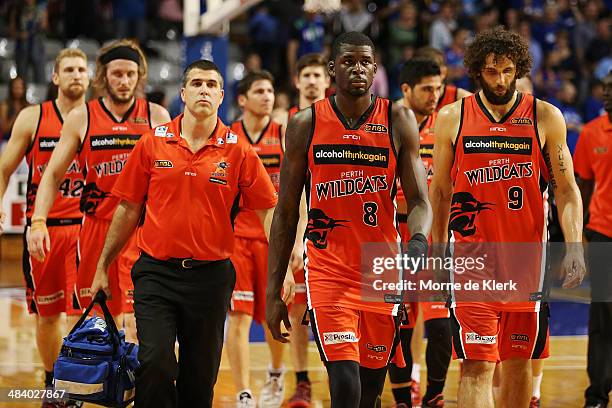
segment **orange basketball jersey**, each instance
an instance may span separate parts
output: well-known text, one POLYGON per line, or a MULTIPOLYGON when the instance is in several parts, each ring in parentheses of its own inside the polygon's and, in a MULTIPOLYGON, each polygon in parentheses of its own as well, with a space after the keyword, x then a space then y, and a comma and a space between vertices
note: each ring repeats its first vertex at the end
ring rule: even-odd
MULTIPOLYGON (((27 207, 26 214, 28 223, 34 211, 34 205, 37 189, 47 164, 55 147, 59 141, 63 120, 54 100, 43 102, 40 106, 41 111, 39 121, 34 139, 26 155, 26 159, 29 166, 29 173, 27 195, 27 207)), ((82 216, 79 207, 79 200, 82 193, 84 182, 78 161, 74 159, 68 168, 64 179, 61 184, 53 205, 48 215, 48 221, 52 225, 55 221, 57 225, 77 223, 82 216)))
POLYGON ((436 113, 443 107, 456 101, 457 101, 457 87, 449 84, 444 86, 444 92, 440 98, 438 104, 436 108, 436 113))
MULTIPOLYGON (((527 302, 530 293, 535 292, 534 286, 539 286, 542 269, 541 243, 545 240, 546 230, 543 193, 545 189, 547 174, 537 129, 536 100, 532 95, 518 93, 516 102, 507 114, 497 122, 486 109, 478 93, 462 99, 461 120, 455 146, 455 157, 451 173, 454 186, 449 223, 449 228, 457 244, 466 243, 482 243, 481 252, 494 252, 486 261, 487 278, 496 278, 500 283, 513 279, 518 282, 519 288, 532 288, 529 293, 520 295, 526 301, 503 306, 507 310, 534 310, 534 302, 527 302), (528 243, 524 248, 506 243, 528 243), (524 259, 515 259, 523 253, 524 259)), ((470 251, 474 251, 477 246, 472 245, 470 251)))
MULTIPOLYGON (((434 131, 435 121, 437 117, 437 112, 434 112, 432 115, 428 116, 426 120, 420 125, 419 130, 420 146, 419 153, 426 170, 427 180, 428 185, 430 184, 433 176, 433 159, 434 137, 434 131)), ((397 180, 397 201, 405 201, 405 199, 399 177, 397 180)))
MULTIPOLYGON (((242 121, 235 121, 229 128, 242 139, 250 142, 253 148, 259 157, 267 171, 270 178, 277 192, 279 191, 280 175, 280 167, 283 156, 283 151, 281 143, 281 125, 271 120, 268 124, 262 131, 257 140, 253 142, 246 130, 242 121)), ((255 211, 245 208, 240 208, 235 220, 234 227, 235 236, 247 238, 260 239, 265 240, 265 233, 262 225, 255 211)))
POLYGON ((150 113, 148 101, 138 98, 120 121, 116 120, 103 104, 101 98, 87 102, 88 120, 88 127, 85 138, 81 147, 80 158, 81 166, 85 175, 85 185, 81 199, 81 210, 84 214, 101 219, 111 220, 114 212, 120 200, 111 194, 111 190, 118 176, 121 172, 132 149, 143 133, 150 131, 150 113))
POLYGON ((305 235, 305 268, 309 308, 330 305, 381 313, 393 313, 398 308, 380 301, 365 301, 361 296, 367 285, 362 283, 361 258, 362 244, 370 242, 389 243, 399 242, 399 234, 395 227, 395 203, 396 153, 391 134, 391 104, 387 99, 373 98, 371 105, 354 126, 349 126, 337 107, 333 95, 312 105, 313 129, 308 150, 308 165, 306 185, 306 196, 308 207, 308 222, 305 235))

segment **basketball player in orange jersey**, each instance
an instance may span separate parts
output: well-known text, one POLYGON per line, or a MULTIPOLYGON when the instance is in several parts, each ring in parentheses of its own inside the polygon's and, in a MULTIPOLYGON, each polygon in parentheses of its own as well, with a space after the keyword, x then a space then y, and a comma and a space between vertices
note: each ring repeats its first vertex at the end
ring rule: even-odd
MULTIPOLYGON (((434 164, 435 170, 430 191, 434 212, 433 243, 446 243, 449 228, 455 240, 455 253, 467 244, 506 243, 506 247, 497 246, 495 257, 503 256, 512 243, 534 243, 529 248, 541 248, 546 229, 541 181, 548 176, 558 203, 562 228, 567 242, 580 242, 582 237, 582 210, 579 192, 574 177, 571 156, 566 143, 565 121, 558 109, 547 103, 516 91, 516 80, 529 72, 531 64, 527 43, 517 34, 497 28, 479 34, 466 52, 465 63, 469 73, 482 87, 481 92, 449 105, 439 112, 435 130, 434 164), (490 177, 494 172, 501 177, 490 177)), ((502 361, 501 407, 528 407, 531 394, 530 359, 544 358, 548 356, 547 337, 548 309, 541 306, 537 296, 524 295, 524 301, 453 301, 451 308, 451 325, 454 357, 464 359, 458 402, 459 407, 493 407, 492 379, 496 361, 502 361)), ((508 268, 508 258, 496 263, 494 272, 499 281, 507 282, 513 276, 518 282, 538 280, 541 276, 542 256, 538 249, 537 255, 521 259, 521 268, 508 268)), ((561 269, 564 276, 564 287, 575 287, 582 281, 585 272, 582 245, 568 245, 561 269)), ((482 290, 480 297, 492 296, 482 290)), ((495 296, 508 295, 506 290, 495 296)))
MULTIPOLYGON (((170 121, 169 114, 163 107, 135 97, 134 93, 139 83, 146 80, 147 66, 145 58, 139 47, 132 40, 117 40, 100 49, 96 62, 96 73, 94 86, 104 92, 104 96, 77 107, 66 117, 60 140, 49 162, 38 189, 30 236, 28 241, 29 249, 33 257, 43 260, 47 257, 51 243, 46 222, 55 194, 72 159, 77 155, 85 177, 85 183, 80 203, 80 208, 84 216, 78 244, 79 263, 76 284, 79 307, 85 307, 91 300, 90 287, 94 277, 97 263, 113 213, 119 201, 110 192, 134 145, 143 133, 155 126, 170 121)), ((112 298, 107 303, 118 324, 122 324, 121 316, 123 312, 131 314, 126 320, 130 339, 135 340, 133 320, 131 268, 138 256, 135 240, 131 240, 110 270, 110 283, 112 298)))
MULTIPOLYGON (((265 318, 265 292, 267 280, 268 243, 263 226, 255 211, 240 206, 234 224, 235 242, 234 253, 231 259, 236 271, 236 282, 232 296, 228 321, 226 342, 231 371, 237 390, 237 407, 248 408, 256 406, 256 400, 250 387, 249 376, 249 329, 253 319, 262 325, 265 318)), ((242 119, 233 123, 229 129, 251 144, 262 162, 273 184, 278 192, 280 177, 280 168, 283 156, 281 125, 272 120, 271 115, 275 99, 273 81, 273 76, 267 71, 254 71, 247 74, 239 83, 237 87, 238 104, 243 110, 242 119)), ((282 364, 283 344, 273 340, 268 330, 264 327, 272 359, 258 405, 263 408, 279 408, 282 402, 284 393, 284 368, 282 364)), ((284 286, 283 297, 287 303, 293 301, 294 287, 292 274, 288 273, 284 286)))
POLYGON ((385 99, 374 97, 370 90, 376 70, 372 40, 360 33, 350 32, 338 36, 334 41, 328 72, 336 81, 337 93, 297 113, 291 120, 287 130, 285 160, 282 165, 280 198, 272 225, 266 310, 266 321, 275 339, 287 343, 286 333, 281 333, 281 321, 291 331, 287 308, 281 297, 281 289, 290 256, 299 217, 298 203, 305 184, 308 207, 308 225, 306 230, 305 267, 310 322, 319 351, 328 373, 332 407, 373 407, 377 402, 383 389, 388 363, 395 345, 397 304, 362 300, 361 244, 367 242, 395 243, 400 240, 395 225, 394 185, 398 172, 410 210, 408 221, 412 236, 407 249, 409 256, 424 256, 427 252, 427 238, 431 217, 424 170, 418 154, 418 129, 412 112, 385 99), (339 191, 338 185, 354 183, 355 189, 339 191))
MULTIPOLYGON (((311 385, 307 370, 308 356, 308 326, 302 322, 307 309, 307 303, 303 256, 304 249, 303 238, 307 223, 306 198, 303 194, 300 204, 300 218, 297 229, 295 245, 290 260, 290 267, 293 272, 295 283, 295 298, 289 309, 289 317, 292 327, 290 347, 293 361, 293 365, 296 375, 296 390, 288 400, 286 405, 290 408, 309 407, 311 400, 311 385)), ((330 84, 330 78, 327 72, 327 62, 321 54, 312 53, 304 55, 298 60, 296 70, 297 75, 294 79, 295 86, 298 91, 298 104, 288 110, 287 121, 300 110, 308 108, 314 103, 325 98, 325 92, 330 84)))
POLYGON ((441 51, 433 47, 425 46, 416 50, 415 57, 419 57, 431 59, 437 62, 440 67, 443 84, 444 84, 438 104, 435 111, 438 112, 443 107, 472 94, 469 91, 451 84, 446 84, 446 79, 448 71, 444 55, 441 51))
MULTIPOLYGON (((410 302, 408 324, 400 326, 400 335, 406 367, 401 369, 392 363, 389 370, 392 391, 398 407, 410 407, 412 402, 421 405, 420 401, 411 399, 411 375, 413 358, 410 347, 412 334, 419 308, 423 310, 423 315, 428 336, 426 355, 428 381, 424 407, 434 407, 443 406, 444 402, 442 394, 451 354, 451 338, 448 311, 443 302, 410 302)), ((420 57, 412 59, 406 62, 400 73, 400 81, 404 104, 414 112, 419 129, 420 145, 420 155, 426 171, 428 184, 433 176, 434 125, 437 114, 435 110, 443 87, 440 68, 434 60, 420 57)), ((400 189, 398 189, 398 221, 402 237, 410 237, 406 223, 407 215, 407 206, 400 189)))
MULTIPOLYGON (((26 285, 26 298, 30 313, 36 314, 36 341, 45 372, 45 387, 53 387, 53 365, 60 351, 62 338, 60 315, 63 311, 70 315, 79 314, 78 310, 73 310, 73 295, 77 264, 77 242, 82 216, 79 210, 79 200, 84 183, 78 163, 72 160, 69 167, 61 176, 59 187, 53 194, 55 202, 49 212, 49 236, 55 241, 49 256, 43 263, 31 257, 24 244, 23 268, 26 285)), ((0 203, 4 195, 10 176, 25 156, 29 166, 26 215, 27 223, 24 239, 32 223, 34 201, 41 178, 52 152, 58 141, 64 118, 76 107, 83 104, 89 81, 86 56, 80 49, 62 49, 56 58, 51 80, 58 88, 57 99, 25 108, 18 115, 8 143, 0 159, 0 203)), ((0 210, 0 232, 6 215, 0 210)), ((42 407, 53 407, 55 403, 49 402, 42 407)))

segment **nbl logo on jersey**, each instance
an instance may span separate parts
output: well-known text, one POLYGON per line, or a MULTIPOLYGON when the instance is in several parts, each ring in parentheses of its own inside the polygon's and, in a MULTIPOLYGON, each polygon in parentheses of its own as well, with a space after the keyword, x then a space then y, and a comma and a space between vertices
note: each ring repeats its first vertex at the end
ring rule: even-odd
POLYGON ((389 149, 385 148, 369 146, 334 144, 313 145, 314 164, 319 165, 340 164, 368 166, 375 167, 387 168, 389 160, 389 149))
POLYGON ((494 136, 463 136, 463 148, 465 154, 486 153, 501 154, 524 155, 531 155, 532 151, 532 138, 528 137, 494 136))

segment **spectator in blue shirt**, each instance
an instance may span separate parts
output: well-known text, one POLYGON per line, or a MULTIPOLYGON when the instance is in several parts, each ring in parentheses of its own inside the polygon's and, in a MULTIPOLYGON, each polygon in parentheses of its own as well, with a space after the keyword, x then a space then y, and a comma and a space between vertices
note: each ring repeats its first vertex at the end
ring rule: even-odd
POLYGON ((559 108, 564 117, 567 128, 567 143, 571 153, 573 155, 576 144, 584 123, 582 116, 578 111, 576 107, 576 87, 569 81, 563 81, 557 95, 557 99, 548 100, 559 108))
POLYGON ((603 83, 599 80, 594 80, 591 85, 590 94, 587 98, 584 105, 584 114, 585 124, 596 118, 604 114, 605 112, 603 101, 603 83))
POLYGON ((558 4, 554 3, 550 3, 545 6, 544 18, 543 21, 532 26, 532 32, 534 37, 540 44, 545 52, 551 51, 555 47, 558 31, 563 28, 559 16, 558 4))
POLYGON ((448 68, 447 81, 452 83, 459 88, 467 89, 471 89, 471 82, 467 74, 465 67, 463 63, 465 50, 470 37, 470 32, 465 28, 459 27, 453 34, 453 41, 450 48, 447 48, 445 52, 445 58, 448 68))
POLYGON ((313 10, 306 10, 303 17, 294 22, 293 26, 290 33, 290 39, 287 48, 287 61, 290 72, 293 73, 297 60, 302 56, 309 53, 321 53, 324 51, 326 30, 324 18, 313 10))

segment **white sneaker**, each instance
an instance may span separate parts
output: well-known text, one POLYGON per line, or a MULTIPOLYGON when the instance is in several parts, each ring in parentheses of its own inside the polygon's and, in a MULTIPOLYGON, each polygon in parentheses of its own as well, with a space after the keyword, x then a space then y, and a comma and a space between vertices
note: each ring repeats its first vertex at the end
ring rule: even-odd
POLYGON ((279 408, 282 404, 284 397, 284 368, 279 375, 273 375, 268 371, 266 382, 262 389, 259 404, 259 408, 279 408))
POLYGON ((255 397, 252 394, 250 390, 246 389, 237 394, 237 401, 236 408, 256 408, 256 405, 257 406, 255 397))

